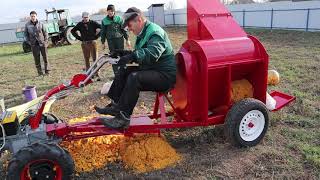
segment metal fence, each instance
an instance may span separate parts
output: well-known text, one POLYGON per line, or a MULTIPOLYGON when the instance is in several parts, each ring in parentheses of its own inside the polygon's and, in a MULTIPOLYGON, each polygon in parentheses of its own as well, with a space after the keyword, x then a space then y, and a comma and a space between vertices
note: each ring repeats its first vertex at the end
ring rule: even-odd
POLYGON ((16 33, 16 28, 8 28, 6 29, 0 29, 0 44, 8 44, 13 43, 20 42, 23 40, 21 39, 16 38, 15 31, 16 33))
MULTIPOLYGON (((293 30, 316 31, 320 31, 320 8, 310 8, 306 9, 285 9, 255 10, 250 10, 234 11, 230 11, 241 27, 247 28, 257 28, 280 29, 293 30), (300 24, 296 26, 284 23, 283 25, 276 23, 277 20, 284 17, 280 17, 282 13, 280 12, 287 12, 288 23, 296 21, 293 19, 289 19, 291 14, 295 12, 299 12, 299 17, 300 24), (256 24, 262 24, 253 22, 252 21, 252 17, 260 18, 258 14, 260 13, 265 13, 261 16, 263 16, 264 25, 260 26, 256 24), (310 22, 311 16, 313 12, 317 12, 312 19, 314 23, 318 23, 316 28, 310 26, 310 22), (248 22, 249 19, 252 22, 248 22)), ((169 14, 165 14, 165 24, 174 26, 175 25, 186 25, 187 21, 186 16, 188 15, 185 13, 173 13, 169 14)), ((152 20, 154 18, 148 17, 152 20)))
MULTIPOLYGON (((294 30, 315 31, 320 31, 320 8, 310 8, 306 9, 285 9, 255 10, 230 11, 233 16, 239 24, 241 26, 245 28, 257 28, 280 29, 294 30)), ((164 20, 166 26, 178 26, 187 24, 187 13, 178 12, 180 13, 176 13, 164 14, 164 20)), ((15 36, 16 28, 9 28, 5 29, 0 29, 0 44, 5 44, 10 43, 21 42, 21 39, 17 39, 15 36)), ((146 16, 150 21, 154 20, 154 16, 146 16)))
POLYGON ((319 23, 320 15, 320 8, 309 8, 307 9, 281 9, 261 10, 248 10, 236 11, 232 11, 232 14, 239 13, 243 14, 242 15, 242 23, 240 23, 242 27, 248 27, 261 28, 280 29, 287 29, 311 31, 319 31, 320 29, 320 28, 314 28, 310 27, 310 16, 312 12, 318 11, 319 12, 319 16, 313 21, 318 21, 319 23), (277 12, 300 12, 304 14, 304 18, 303 23, 304 21, 304 27, 302 27, 302 25, 295 27, 276 26, 275 22, 277 19, 277 17, 275 17, 277 12), (269 14, 269 26, 254 26, 246 24, 246 20, 249 15, 250 17, 250 13, 261 13, 263 12, 269 14))

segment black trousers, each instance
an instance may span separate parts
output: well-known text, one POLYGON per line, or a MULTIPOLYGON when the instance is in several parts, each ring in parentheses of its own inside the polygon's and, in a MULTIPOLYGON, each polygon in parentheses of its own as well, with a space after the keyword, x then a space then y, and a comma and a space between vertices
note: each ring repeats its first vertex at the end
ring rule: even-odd
POLYGON ((32 47, 32 51, 34 58, 35 64, 38 74, 42 74, 43 72, 41 67, 40 56, 40 52, 43 58, 44 64, 44 69, 46 74, 50 69, 49 62, 47 56, 47 47, 45 46, 35 45, 33 46, 32 47))
MULTIPOLYGON (((124 38, 122 37, 119 38, 107 39, 107 41, 110 53, 111 53, 115 50, 124 50, 124 38)), ((114 73, 115 76, 118 75, 119 71, 119 66, 116 65, 112 65, 112 66, 114 73)))
POLYGON ((118 104, 119 110, 124 112, 128 117, 132 115, 133 110, 138 100, 140 91, 150 91, 163 92, 167 91, 174 86, 174 83, 170 82, 166 73, 153 70, 139 70, 135 67, 129 67, 125 69, 121 67, 118 75, 116 75, 112 85, 108 93, 108 97, 118 104))

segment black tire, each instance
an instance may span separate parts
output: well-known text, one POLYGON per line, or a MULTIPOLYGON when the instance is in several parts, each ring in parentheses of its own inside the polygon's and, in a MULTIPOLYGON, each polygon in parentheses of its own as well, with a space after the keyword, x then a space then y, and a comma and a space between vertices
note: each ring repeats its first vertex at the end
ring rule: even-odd
POLYGON ((53 36, 51 37, 51 41, 53 45, 54 46, 58 46, 59 44, 60 39, 61 40, 60 36, 53 36))
POLYGON ((231 144, 237 147, 251 147, 256 145, 260 143, 268 129, 269 119, 268 111, 265 105, 261 101, 251 98, 247 98, 236 103, 232 107, 227 114, 224 127, 225 135, 231 144), (254 127, 257 126, 256 129, 249 129, 254 127), (252 135, 250 130, 254 130, 252 135), (262 124, 264 119, 264 125, 262 124), (241 130, 241 135, 240 133, 241 130))
POLYGON ((68 44, 71 45, 76 43, 79 41, 72 35, 71 30, 74 28, 72 27, 67 27, 65 31, 64 32, 65 39, 68 44))
POLYGON ((28 53, 31 52, 31 47, 25 40, 22 45, 24 53, 28 53))
POLYGON ((44 116, 42 117, 45 124, 51 124, 58 123, 62 123, 63 121, 53 114, 51 113, 45 113, 41 116, 44 116))
MULTIPOLYGON (((46 124, 63 123, 64 121, 54 115, 55 114, 49 113, 45 113, 43 114, 42 115, 41 122, 43 122, 46 124)), ((35 115, 30 115, 26 117, 20 122, 21 127, 22 126, 29 125, 29 119, 35 115)))
MULTIPOLYGON (((49 176, 49 179, 54 179, 71 180, 74 172, 74 164, 73 160, 68 152, 55 144, 50 144, 36 143, 24 148, 23 148, 13 155, 13 156, 9 163, 7 173, 7 180, 19 180, 23 173, 29 172, 32 178, 37 180, 48 179, 46 176, 49 176), (58 177, 60 172, 61 178, 58 177)), ((30 179, 29 177, 25 179, 30 179)))

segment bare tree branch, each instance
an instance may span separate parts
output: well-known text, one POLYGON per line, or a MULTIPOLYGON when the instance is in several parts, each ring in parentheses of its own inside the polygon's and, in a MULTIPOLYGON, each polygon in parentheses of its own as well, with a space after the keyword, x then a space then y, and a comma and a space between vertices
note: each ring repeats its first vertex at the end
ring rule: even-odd
POLYGON ((174 1, 170 1, 165 5, 165 9, 168 10, 172 10, 176 8, 176 5, 174 1))

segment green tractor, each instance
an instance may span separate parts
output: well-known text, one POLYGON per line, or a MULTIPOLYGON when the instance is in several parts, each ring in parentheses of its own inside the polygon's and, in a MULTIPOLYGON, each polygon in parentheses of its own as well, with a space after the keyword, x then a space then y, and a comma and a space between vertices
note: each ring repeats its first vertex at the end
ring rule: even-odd
MULTIPOLYGON (((53 8, 51 11, 45 10, 46 14, 46 19, 45 23, 44 23, 47 28, 48 33, 53 45, 56 46, 61 45, 66 43, 69 44, 74 44, 78 42, 77 40, 71 33, 72 28, 77 24, 71 19, 70 14, 68 9, 58 9, 53 8)), ((29 44, 25 41, 24 32, 24 28, 18 28, 16 32, 16 37, 22 41, 23 41, 22 48, 23 46, 23 51, 26 53, 31 51, 31 48, 29 44)))

